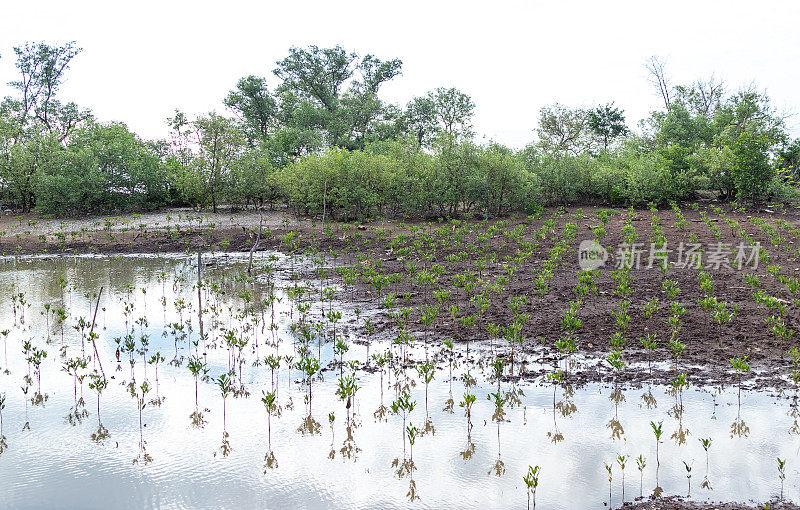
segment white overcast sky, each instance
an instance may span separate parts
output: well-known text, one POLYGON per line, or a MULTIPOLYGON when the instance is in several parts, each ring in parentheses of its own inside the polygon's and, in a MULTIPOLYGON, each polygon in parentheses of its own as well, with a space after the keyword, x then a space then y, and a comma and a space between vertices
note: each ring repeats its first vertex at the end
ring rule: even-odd
MULTIPOLYGON (((454 86, 471 95, 477 106, 475 120, 479 141, 491 139, 520 148, 533 139, 539 108, 555 101, 572 106, 588 106, 613 100, 626 111, 628 124, 632 126, 660 104, 648 82, 644 63, 651 54, 665 58, 673 83, 686 83, 712 74, 725 80, 731 90, 753 82, 770 95, 775 106, 794 113, 800 108, 800 1, 773 1, 645 1, 409 1, 401 2, 355 1, 139 1, 0 0, 0 96, 12 93, 4 83, 16 78, 12 46, 41 39, 52 43, 76 40, 85 51, 74 60, 61 96, 91 109, 100 121, 122 120, 146 139, 166 135, 165 119, 177 107, 189 113, 225 110, 221 100, 242 75, 267 75, 271 90, 277 83, 271 71, 292 45, 342 46, 360 53, 404 60, 403 73, 381 89, 383 99, 401 104, 438 86, 454 86)), ((800 135, 800 120, 797 115, 787 120, 793 136, 800 135)))

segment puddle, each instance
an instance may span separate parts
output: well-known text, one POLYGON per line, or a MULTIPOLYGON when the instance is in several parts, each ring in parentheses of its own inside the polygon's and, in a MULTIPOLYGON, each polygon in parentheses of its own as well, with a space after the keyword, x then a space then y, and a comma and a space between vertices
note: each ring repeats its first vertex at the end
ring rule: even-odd
MULTIPOLYGON (((343 361, 356 361, 356 368, 340 365, 332 342, 310 341, 309 348, 324 370, 313 378, 309 421, 308 390, 302 372, 283 363, 277 371, 252 363, 274 354, 271 307, 262 305, 271 288, 262 266, 286 264, 283 255, 261 253, 255 258, 260 276, 253 285, 246 281, 248 254, 203 258, 204 342, 199 333, 196 258, 184 255, 107 257, 5 258, 0 263, 0 325, 7 330, 8 362, 1 356, 0 393, 6 394, 3 422, 4 448, 0 458, 0 506, 108 508, 177 507, 433 508, 454 507, 493 508, 524 507, 527 499, 523 478, 531 464, 542 466, 535 500, 539 508, 596 508, 609 502, 608 464, 612 464, 611 506, 622 504, 623 474, 616 457, 626 455, 624 501, 652 493, 658 484, 664 495, 688 495, 699 501, 765 501, 779 495, 781 486, 776 458, 787 459, 784 497, 798 502, 798 415, 792 396, 743 391, 739 400, 738 388, 688 388, 678 398, 664 387, 620 390, 595 384, 574 388, 544 383, 499 384, 506 399, 499 424, 491 393, 499 392, 489 366, 468 366, 459 359, 452 370, 440 342, 431 339, 427 354, 436 361, 434 377, 427 389, 414 367, 376 370, 370 356, 399 348, 384 341, 362 344, 352 326, 374 312, 361 303, 358 320, 353 304, 333 302, 332 309, 344 311, 336 335, 351 338, 343 361), (101 435, 98 439, 97 395, 87 375, 79 385, 65 367, 68 360, 94 353, 90 341, 81 342, 80 318, 91 325, 96 294, 103 287, 95 328, 99 358, 109 383, 100 398, 101 435), (127 390, 132 374, 128 352, 116 353, 116 340, 132 329, 136 344, 134 371, 136 387, 148 380, 140 437, 138 400, 127 390), (396 382, 407 385, 415 406, 405 421, 421 430, 413 445, 413 469, 408 461, 412 448, 403 432, 403 417, 388 409, 399 393, 396 382), (209 380, 197 384, 197 400, 206 426, 194 427, 195 381, 187 362, 194 354, 206 360, 209 380), (30 371, 23 352, 24 342, 47 353, 41 364, 42 403, 35 404, 39 383, 34 366, 30 371), (242 384, 250 396, 227 395, 225 406, 216 379, 235 365, 234 388, 242 384), (355 375, 358 388, 350 410, 337 394, 340 373, 355 375), (462 376, 467 368, 476 381, 470 427, 460 403, 466 390, 462 376), (281 412, 268 418, 261 397, 274 383, 281 412), (224 330, 248 341, 239 354, 224 345, 224 330), (657 457, 652 422, 664 424, 657 457), (61 308, 68 314, 63 330, 54 311, 61 308), (159 352, 157 389, 154 364, 143 364, 159 352), (641 478, 635 458, 647 457, 641 478), (147 353, 140 353, 142 333, 148 337, 147 353), (708 456, 699 440, 711 437, 708 456), (76 407, 74 393, 86 403, 76 407)), ((286 269, 273 272, 277 289, 274 311, 278 355, 300 359, 291 326, 300 313, 291 307, 286 269)), ((425 360, 425 347, 419 339, 407 356, 425 360)), ((308 316, 319 323, 321 302, 312 301, 308 316)), ((316 299, 324 285, 310 281, 316 299)), ((95 367, 90 359, 82 377, 95 367)))

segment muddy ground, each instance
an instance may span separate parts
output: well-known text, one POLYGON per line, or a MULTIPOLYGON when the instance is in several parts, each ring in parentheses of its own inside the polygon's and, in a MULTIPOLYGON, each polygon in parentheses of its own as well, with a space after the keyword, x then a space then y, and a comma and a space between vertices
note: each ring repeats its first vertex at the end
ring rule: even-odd
POLYGON ((626 503, 623 508, 634 510, 751 510, 756 509, 761 510, 765 509, 772 510, 795 510, 800 509, 800 507, 794 504, 775 500, 762 504, 748 503, 702 503, 687 501, 680 497, 676 496, 672 496, 653 500, 634 503, 626 503))
MULTIPOLYGON (((562 226, 569 221, 579 228, 569 247, 575 251, 581 240, 595 238, 592 229, 600 224, 597 207, 569 207, 555 218, 556 228, 545 240, 535 239, 536 232, 558 212, 551 208, 539 217, 507 217, 505 231, 523 225, 523 238, 514 242, 499 232, 487 240, 476 238, 498 219, 482 223, 475 219, 464 220, 472 227, 467 241, 476 249, 467 258, 448 262, 448 256, 459 252, 445 239, 434 246, 431 261, 420 260, 418 250, 398 256, 399 248, 412 247, 423 229, 450 228, 446 222, 429 225, 382 221, 353 224, 347 227, 329 221, 325 235, 320 224, 280 212, 199 214, 190 210, 174 210, 148 214, 76 220, 44 220, 36 217, 4 216, 0 220, 0 254, 71 253, 138 253, 216 251, 250 251, 262 227, 258 250, 289 250, 280 237, 291 231, 298 234, 293 253, 304 253, 310 249, 337 254, 337 264, 371 263, 379 263, 382 275, 406 274, 408 262, 446 265, 447 271, 438 284, 453 291, 453 299, 467 311, 471 306, 464 291, 448 282, 451 275, 474 270, 478 254, 495 254, 497 262, 479 271, 482 279, 491 280, 503 274, 502 258, 515 255, 520 242, 541 242, 534 255, 524 261, 503 291, 491 297, 491 303, 475 328, 467 329, 442 310, 431 331, 433 338, 453 337, 458 343, 486 341, 488 323, 509 324, 514 318, 508 302, 512 296, 529 295, 522 350, 546 366, 523 374, 517 369, 515 377, 540 377, 562 357, 553 346, 561 331, 561 317, 571 301, 579 267, 576 251, 568 253, 550 281, 549 292, 543 297, 535 293, 533 284, 562 226), (409 237, 391 247, 392 238, 401 233, 409 237)), ((744 283, 743 273, 758 275, 762 290, 779 298, 787 307, 784 315, 787 326, 796 331, 800 326, 796 298, 768 272, 763 260, 758 267, 709 269, 718 299, 738 306, 737 314, 729 324, 717 325, 697 303, 704 294, 698 283, 696 269, 671 268, 666 277, 677 281, 681 291, 677 299, 686 309, 680 338, 687 346, 678 367, 694 385, 734 384, 739 380, 730 368, 730 358, 747 356, 755 371, 742 378, 744 388, 790 388, 788 373, 792 366, 787 351, 799 339, 796 335, 789 344, 780 341, 767 327, 767 311, 753 300, 753 290, 744 283)), ((611 313, 619 304, 608 266, 601 269, 597 297, 585 299, 580 311, 582 323, 576 334, 577 355, 585 360, 578 370, 570 370, 566 378, 575 385, 593 381, 615 382, 636 386, 651 382, 669 382, 679 371, 667 364, 671 357, 666 344, 670 331, 665 321, 669 313, 662 287, 664 276, 654 268, 632 269, 630 324, 626 333, 625 360, 629 367, 616 375, 604 360, 611 349, 609 340, 616 327, 611 313), (659 347, 650 356, 636 340, 648 333, 659 335, 659 347), (640 310, 654 296, 661 300, 657 313, 648 320, 640 310), (647 367, 650 360, 663 362, 654 369, 647 367)), ((724 221, 732 218, 768 251, 771 264, 780 264, 782 276, 800 277, 800 264, 791 251, 800 241, 791 231, 781 231, 787 242, 778 246, 749 219, 785 220, 795 230, 800 224, 798 209, 738 212, 725 207, 724 217, 704 203, 696 211, 688 204, 680 205, 688 225, 682 229, 675 226, 676 216, 670 209, 658 212, 670 250, 680 243, 697 242, 706 247, 722 242, 737 246, 742 240, 738 232, 724 221), (705 210, 712 224, 717 225, 721 238, 716 237, 699 212, 705 210)), ((360 279, 353 290, 343 291, 341 299, 376 305, 388 293, 398 295, 404 306, 417 308, 433 302, 431 296, 409 277, 378 293, 360 279)), ((617 209, 608 222, 602 244, 612 251, 623 241, 624 209, 617 209)), ((636 210, 633 220, 640 241, 647 249, 652 231, 650 210, 636 210)), ((374 335, 397 336, 397 328, 388 318, 377 323, 374 335)), ((408 326, 420 337, 426 331, 417 314, 408 326)))

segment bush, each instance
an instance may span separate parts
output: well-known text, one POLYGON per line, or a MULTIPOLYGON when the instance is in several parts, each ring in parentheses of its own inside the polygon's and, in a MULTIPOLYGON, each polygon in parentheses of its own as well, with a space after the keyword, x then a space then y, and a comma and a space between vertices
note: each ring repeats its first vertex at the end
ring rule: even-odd
POLYGON ((40 213, 59 215, 88 214, 113 209, 118 202, 125 198, 109 193, 107 175, 100 170, 96 158, 87 150, 75 151, 61 150, 50 168, 41 169, 37 182, 36 195, 37 199, 36 208, 40 213))
POLYGON ((307 156, 280 171, 277 180, 279 187, 291 205, 304 214, 320 214, 325 210, 335 217, 346 219, 370 216, 383 204, 385 181, 388 171, 389 162, 386 157, 365 152, 331 148, 320 153, 307 156))
POLYGON ((765 135, 755 135, 745 131, 735 140, 731 148, 732 154, 732 165, 731 170, 737 193, 737 197, 757 201, 767 193, 770 184, 775 176, 775 168, 770 164, 769 152, 771 144, 765 135))
POLYGON ((572 156, 545 154, 541 155, 529 148, 525 152, 526 162, 530 171, 537 176, 542 199, 546 204, 566 204, 575 200, 582 196, 590 195, 592 190, 592 177, 597 167, 597 162, 588 155, 572 156))

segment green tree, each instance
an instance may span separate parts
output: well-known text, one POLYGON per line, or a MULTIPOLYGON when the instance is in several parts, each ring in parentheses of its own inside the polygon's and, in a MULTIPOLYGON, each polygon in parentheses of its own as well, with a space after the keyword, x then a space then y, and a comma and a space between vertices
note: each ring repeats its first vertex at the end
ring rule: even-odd
POLYGON ((440 130, 436 110, 436 102, 430 97, 416 97, 406 105, 406 109, 400 120, 402 124, 402 130, 412 136, 416 140, 418 147, 429 146, 433 139, 440 130))
POLYGON ((16 98, 7 97, 4 101, 6 112, 13 112, 21 131, 37 123, 49 133, 56 134, 62 142, 79 125, 90 117, 89 111, 80 109, 76 104, 71 102, 64 104, 57 98, 57 94, 73 58, 83 51, 72 41, 59 46, 52 46, 42 42, 28 42, 21 46, 13 47, 17 57, 16 66, 20 74, 20 78, 9 83, 19 94, 16 98))
POLYGON ((267 140, 271 130, 275 128, 278 122, 277 110, 278 106, 275 99, 268 90, 265 78, 251 75, 238 80, 236 90, 231 90, 225 99, 224 103, 238 118, 242 123, 248 139, 252 145, 267 140))
POLYGON ((557 155, 577 155, 586 150, 589 144, 588 133, 588 119, 587 112, 580 108, 570 108, 556 103, 542 108, 541 107, 538 127, 536 131, 538 138, 538 147, 546 153, 557 155))
POLYGON ((172 153, 173 164, 180 168, 179 185, 183 194, 193 205, 204 206, 211 204, 212 210, 216 212, 221 199, 225 196, 231 177, 240 161, 244 143, 244 136, 237 123, 231 119, 212 112, 198 117, 190 122, 183 113, 176 111, 176 115, 168 121, 177 134, 172 153))
POLYGON ((612 142, 617 138, 628 132, 625 122, 624 111, 616 107, 612 101, 604 105, 597 106, 587 112, 587 121, 588 127, 594 136, 602 146, 603 150, 607 150, 612 142))
POLYGON ((769 138, 764 134, 756 134, 746 131, 741 133, 731 147, 733 158, 733 165, 731 169, 738 197, 756 202, 765 195, 775 174, 775 169, 771 163, 769 154, 770 146, 769 138))
POLYGON ((472 118, 474 114, 475 105, 470 96, 455 88, 449 88, 439 87, 428 94, 428 100, 433 102, 435 114, 442 131, 451 139, 470 139, 473 135, 472 118))
POLYGON ((313 45, 306 48, 291 47, 288 56, 277 62, 274 74, 283 81, 277 89, 280 98, 279 104, 284 125, 300 131, 319 130, 326 144, 351 149, 363 148, 369 141, 379 139, 387 133, 396 113, 381 102, 377 96, 380 86, 401 73, 402 61, 398 59, 383 61, 372 55, 367 55, 360 59, 358 54, 344 50, 341 46, 323 49, 313 45))

